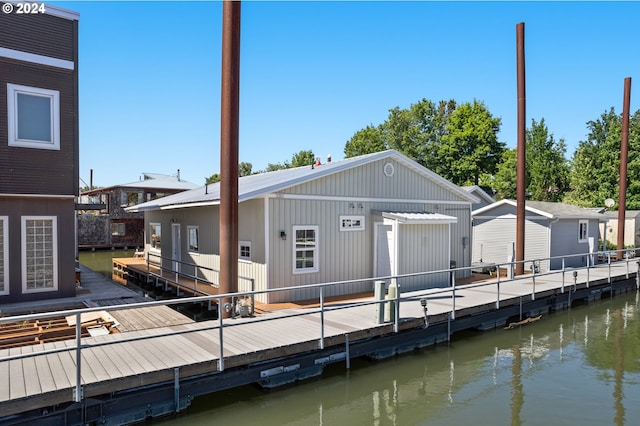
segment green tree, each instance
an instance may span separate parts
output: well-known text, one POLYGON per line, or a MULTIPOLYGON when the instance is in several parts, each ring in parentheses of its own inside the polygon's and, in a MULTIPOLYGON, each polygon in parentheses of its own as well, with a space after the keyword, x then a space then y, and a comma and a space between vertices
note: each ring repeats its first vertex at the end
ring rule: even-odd
POLYGON ((501 119, 493 117, 486 106, 481 102, 474 99, 473 103, 467 103, 460 105, 449 115, 446 126, 446 133, 442 136, 437 153, 439 168, 434 171, 458 185, 488 185, 489 177, 495 173, 505 147, 505 143, 498 141, 497 135, 500 129, 501 119), (482 176, 486 182, 480 181, 482 176))
POLYGON ((289 167, 296 167, 309 166, 315 162, 315 158, 314 154, 312 150, 302 150, 297 153, 294 153, 292 156, 291 162, 289 167))
POLYGON ((382 126, 377 127, 370 125, 355 133, 345 145, 344 152, 346 158, 383 151, 388 149, 388 146, 384 139, 383 135, 382 126))
MULTIPOLYGON (((527 199, 539 201, 550 201, 554 202, 561 201, 568 188, 569 174, 569 165, 565 158, 566 146, 563 140, 556 141, 549 131, 542 117, 539 123, 532 119, 531 127, 526 130, 526 189, 527 199)), ((517 195, 516 183, 517 179, 516 167, 517 163, 517 148, 505 150, 493 179, 493 186, 496 191, 496 199, 515 199, 517 195)))
MULTIPOLYGON (((619 175, 622 122, 621 118, 612 107, 596 120, 586 123, 589 130, 586 141, 581 141, 573 156, 570 177, 570 184, 572 191, 566 194, 564 201, 586 207, 603 207, 605 198, 619 199, 619 175)), ((640 149, 640 111, 636 111, 630 118, 629 129, 629 142, 627 172, 627 186, 626 209, 640 209, 640 160, 637 155, 640 149)))
POLYGON ((498 200, 501 199, 516 199, 517 197, 516 183, 517 179, 516 167, 517 161, 517 149, 507 149, 502 153, 502 158, 497 168, 497 170, 494 176, 492 186, 496 192, 494 198, 498 200))
POLYGON ((542 117, 539 123, 532 119, 531 127, 526 132, 526 166, 527 192, 530 199, 538 201, 547 201, 556 202, 561 201, 569 185, 569 165, 565 158, 566 146, 563 139, 555 141, 553 135, 549 131, 542 117))
MULTIPOLYGON (((238 166, 238 171, 239 177, 247 176, 253 174, 252 169, 252 164, 247 162, 240 162, 238 166)), ((205 177, 205 184, 210 184, 215 183, 220 181, 220 173, 215 173, 206 179, 205 177)))

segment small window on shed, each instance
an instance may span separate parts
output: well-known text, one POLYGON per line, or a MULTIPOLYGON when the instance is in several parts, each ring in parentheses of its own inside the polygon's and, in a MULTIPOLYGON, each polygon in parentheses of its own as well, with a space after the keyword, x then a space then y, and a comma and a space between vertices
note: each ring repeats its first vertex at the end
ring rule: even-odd
POLYGON ((340 219, 340 231, 363 231, 365 228, 365 220, 364 216, 344 215, 346 216, 340 216, 339 221, 340 219))
POLYGON ((244 260, 250 261, 251 259, 251 242, 249 241, 239 241, 239 259, 244 260))
POLYGON ((586 220, 581 220, 579 221, 578 234, 578 242, 581 243, 587 242, 588 238, 588 221, 586 220))

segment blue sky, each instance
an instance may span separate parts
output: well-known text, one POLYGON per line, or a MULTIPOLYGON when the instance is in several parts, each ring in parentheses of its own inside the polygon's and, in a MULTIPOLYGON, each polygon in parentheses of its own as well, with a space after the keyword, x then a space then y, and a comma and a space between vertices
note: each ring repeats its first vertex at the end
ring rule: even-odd
MULTIPOLYGON (((434 101, 454 99, 459 103, 481 100, 502 123, 499 139, 514 148, 517 140, 516 48, 516 23, 525 22, 527 121, 544 119, 555 139, 565 139, 568 159, 588 132, 586 122, 597 118, 611 107, 621 113, 625 77, 637 77, 640 70, 640 32, 636 31, 640 10, 639 2, 448 2, 420 1, 398 2, 368 1, 342 2, 244 1, 241 14, 240 161, 252 162, 254 172, 265 168, 267 164, 288 161, 296 151, 311 150, 324 160, 329 153, 335 161, 344 157, 344 145, 357 130, 384 122, 391 107, 406 108, 424 98, 434 101)), ((92 168, 94 185, 105 186, 138 180, 143 172, 174 174, 179 168, 184 179, 202 185, 205 178, 220 170, 220 84, 222 3, 218 1, 104 1, 55 1, 50 4, 79 12, 80 134, 80 176, 87 184, 92 168)), ((631 112, 640 108, 637 95, 632 81, 631 112)))

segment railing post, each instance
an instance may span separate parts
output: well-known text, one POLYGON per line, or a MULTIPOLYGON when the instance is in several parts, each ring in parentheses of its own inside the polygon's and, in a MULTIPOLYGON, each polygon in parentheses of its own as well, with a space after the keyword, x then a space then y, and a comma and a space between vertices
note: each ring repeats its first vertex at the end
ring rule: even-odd
POLYGON ((587 275, 586 288, 589 288, 590 280, 590 260, 588 255, 587 258, 587 275))
POLYGON ((496 267, 497 279, 497 295, 496 306, 496 310, 500 309, 500 282, 501 284, 500 277, 500 266, 499 263, 496 267))
POLYGON ((320 304, 321 312, 320 310, 321 320, 321 332, 320 345, 320 349, 324 349, 324 286, 320 286, 320 304))
POLYGON ((396 290, 394 302, 395 307, 394 312, 394 332, 397 333, 399 332, 399 314, 400 292, 400 286, 397 282, 397 278, 392 279, 395 280, 396 284, 396 290))
POLYGON ((224 360, 223 339, 223 315, 222 310, 225 309, 222 302, 222 298, 218 297, 218 308, 219 330, 219 371, 224 371, 224 360))
POLYGON ((628 279, 629 279, 629 258, 630 252, 628 249, 625 254, 626 264, 626 273, 625 278, 628 279))
POLYGON ((74 395, 74 402, 81 402, 83 398, 83 394, 81 378, 81 338, 82 328, 81 317, 81 313, 77 313, 76 316, 76 385, 74 395))
POLYGON ((532 274, 532 289, 531 300, 535 300, 535 288, 536 268, 535 261, 533 261, 531 266, 532 274))
POLYGON ((452 308, 451 319, 455 320, 456 300, 456 288, 455 273, 454 275, 453 273, 451 283, 452 281, 452 308))
POLYGON ((561 289, 561 293, 564 293, 565 283, 565 259, 563 256, 562 261, 562 278, 561 289))

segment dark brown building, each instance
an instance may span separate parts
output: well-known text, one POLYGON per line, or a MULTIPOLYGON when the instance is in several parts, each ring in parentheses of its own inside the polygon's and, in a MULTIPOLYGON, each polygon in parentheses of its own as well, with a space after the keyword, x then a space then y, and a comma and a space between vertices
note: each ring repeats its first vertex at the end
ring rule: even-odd
POLYGON ((39 8, 38 13, 18 14, 19 4, 0 2, 0 6, 5 6, 0 14, 0 303, 75 296, 75 256, 76 250, 75 199, 79 190, 78 77, 78 14, 58 7, 32 3, 39 8))

